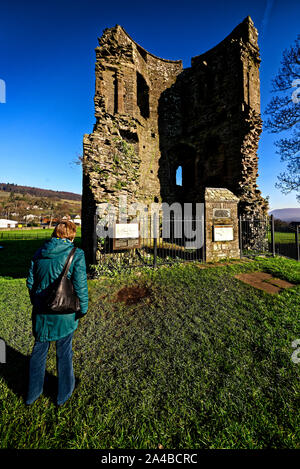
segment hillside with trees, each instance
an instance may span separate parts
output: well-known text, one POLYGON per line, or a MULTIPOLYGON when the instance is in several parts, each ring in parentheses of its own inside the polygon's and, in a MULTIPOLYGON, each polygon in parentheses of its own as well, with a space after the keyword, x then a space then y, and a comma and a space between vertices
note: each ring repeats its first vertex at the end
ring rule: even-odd
MULTIPOLYGON (((33 190, 29 192, 23 192, 19 191, 20 186, 23 190, 26 186, 9 185, 9 190, 0 190, 0 218, 15 220, 28 226, 35 226, 44 223, 50 224, 56 220, 65 217, 73 219, 77 216, 81 219, 81 200, 67 199, 62 197, 63 194, 71 194, 69 193, 60 192, 59 195, 54 191, 49 191, 36 188, 28 188, 33 190), (49 192, 54 192, 55 195, 45 196, 49 192), (15 191, 13 191, 11 186, 15 186, 15 191), (35 195, 35 189, 37 192, 35 195)), ((75 197, 79 194, 73 194, 75 197)))
POLYGON ((11 183, 0 183, 0 191, 17 193, 18 194, 25 194, 37 197, 41 197, 54 198, 70 200, 79 201, 81 202, 81 195, 74 193, 62 191, 56 191, 27 186, 24 186, 11 183))

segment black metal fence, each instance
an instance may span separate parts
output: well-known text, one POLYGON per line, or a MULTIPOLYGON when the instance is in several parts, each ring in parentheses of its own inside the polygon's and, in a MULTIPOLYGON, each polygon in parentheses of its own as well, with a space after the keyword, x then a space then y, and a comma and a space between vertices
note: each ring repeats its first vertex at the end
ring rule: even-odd
POLYGON ((239 221, 240 233, 240 242, 241 256, 248 256, 262 254, 276 256, 274 255, 279 255, 300 261, 299 230, 300 232, 299 226, 293 224, 280 226, 275 226, 273 215, 262 219, 245 219, 240 217, 239 221))
MULTIPOLYGON (((286 226, 276 226, 274 230, 273 241, 271 244, 272 253, 278 255, 298 260, 300 260, 299 241, 299 225, 295 224, 291 224, 286 226)), ((274 220, 272 223, 274 226, 274 220)))
POLYGON ((122 250, 113 248, 113 239, 108 237, 105 238, 97 237, 97 244, 95 247, 95 268, 98 273, 114 270, 123 270, 129 268, 145 266, 154 267, 165 264, 174 264, 179 262, 192 261, 204 261, 204 245, 203 241, 204 225, 203 219, 199 220, 170 220, 170 228, 166 234, 161 221, 154 231, 149 226, 149 234, 145 236, 141 236, 138 248, 122 250), (188 237, 185 229, 187 224, 189 224, 188 237), (197 234, 193 236, 193 232, 197 229, 197 234), (194 239, 197 235, 199 239, 194 239), (202 236, 200 241, 199 236, 202 236))
POLYGON ((266 254, 270 252, 271 228, 270 219, 269 217, 261 218, 262 219, 254 218, 247 218, 239 217, 239 225, 240 247, 241 256, 247 256, 245 257, 253 256, 259 254, 266 254))

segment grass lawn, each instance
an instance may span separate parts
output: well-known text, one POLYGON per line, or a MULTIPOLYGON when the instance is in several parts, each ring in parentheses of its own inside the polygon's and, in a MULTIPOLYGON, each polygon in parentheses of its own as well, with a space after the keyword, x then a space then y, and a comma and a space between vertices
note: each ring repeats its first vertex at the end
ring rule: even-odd
MULTIPOLYGON (((25 230, 23 229, 11 229, 8 231, 0 230, 0 243, 3 240, 26 240, 39 239, 39 241, 44 238, 50 238, 52 233, 53 233, 54 227, 52 228, 47 228, 43 229, 39 228, 33 228, 25 230)), ((78 226, 76 231, 77 237, 81 237, 81 228, 82 227, 78 226)))
MULTIPOLYGON (((296 236, 295 232, 276 232, 275 230, 275 243, 278 244, 295 244, 296 242, 296 236)), ((271 234, 269 231, 268 236, 268 241, 271 242, 271 234)))
POLYGON ((0 336, 7 342, 7 364, 0 364, 0 416, 2 448, 134 448, 155 449, 160 443, 165 449, 201 448, 299 448, 299 414, 297 404, 299 396, 299 364, 291 362, 292 342, 300 336, 299 326, 300 300, 300 264, 295 261, 281 258, 269 259, 260 258, 250 262, 204 269, 195 264, 185 264, 89 281, 90 307, 74 336, 74 369, 81 382, 70 399, 60 410, 55 407, 56 368, 54 343, 50 347, 44 393, 31 407, 26 407, 23 398, 26 388, 28 358, 33 344, 30 319, 31 309, 24 278, 0 278, 0 336), (236 273, 263 270, 298 285, 277 295, 271 295, 245 284, 233 277, 236 273))
POLYGON ((278 243, 295 243, 295 232, 275 232, 275 242, 278 243))

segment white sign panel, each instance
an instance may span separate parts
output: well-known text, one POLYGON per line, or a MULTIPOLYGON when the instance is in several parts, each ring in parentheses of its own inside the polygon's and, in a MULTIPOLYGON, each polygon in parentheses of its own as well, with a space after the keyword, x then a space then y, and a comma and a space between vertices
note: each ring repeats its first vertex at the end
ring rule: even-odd
POLYGON ((139 225, 134 223, 128 224, 125 223, 115 224, 115 238, 138 238, 139 236, 139 225))
POLYGON ((224 226, 219 225, 215 225, 214 228, 214 241, 231 241, 234 239, 233 234, 233 226, 223 225, 224 226))

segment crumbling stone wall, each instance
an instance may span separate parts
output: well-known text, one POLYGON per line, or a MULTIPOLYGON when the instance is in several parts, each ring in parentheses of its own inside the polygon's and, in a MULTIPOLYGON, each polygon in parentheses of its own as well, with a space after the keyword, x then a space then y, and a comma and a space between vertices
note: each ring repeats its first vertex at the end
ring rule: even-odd
POLYGON ((259 52, 257 44, 257 32, 249 16, 231 34, 215 47, 204 54, 192 58, 191 67, 184 70, 173 85, 162 94, 159 104, 159 112, 160 146, 161 154, 159 175, 164 199, 174 200, 179 198, 183 201, 203 201, 205 187, 223 187, 229 189, 240 198, 240 209, 242 213, 258 215, 265 207, 265 201, 261 196, 256 183, 258 163, 257 152, 258 141, 262 128, 260 114, 259 52), (183 178, 183 186, 176 186, 175 172, 178 166, 182 166, 183 178))
POLYGON ((181 60, 173 61, 156 57, 137 44, 120 25, 105 30, 96 49, 95 125, 92 133, 84 135, 82 221, 83 246, 90 261, 92 256, 92 238, 96 205, 103 202, 111 202, 117 206, 119 194, 125 194, 129 203, 136 201, 147 203, 158 202, 204 202, 205 187, 223 187, 232 191, 240 200, 240 211, 244 214, 259 216, 268 208, 257 187, 257 146, 261 131, 259 73, 259 50, 257 44, 257 32, 251 19, 247 17, 231 34, 215 47, 204 54, 192 58, 191 68, 183 69, 181 60), (182 166, 182 185, 176 185, 176 169, 182 166))

